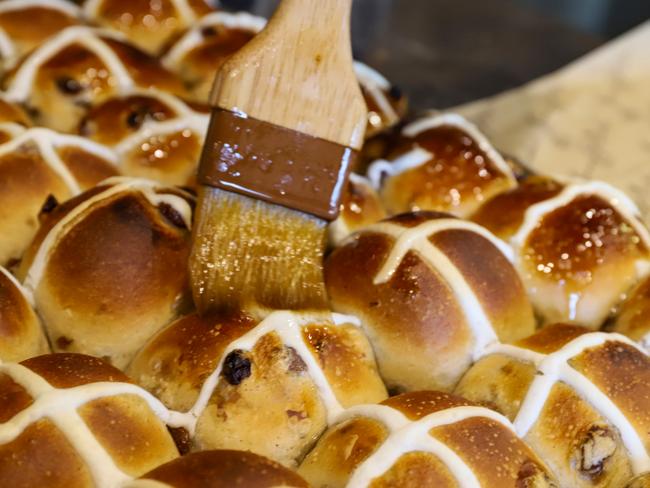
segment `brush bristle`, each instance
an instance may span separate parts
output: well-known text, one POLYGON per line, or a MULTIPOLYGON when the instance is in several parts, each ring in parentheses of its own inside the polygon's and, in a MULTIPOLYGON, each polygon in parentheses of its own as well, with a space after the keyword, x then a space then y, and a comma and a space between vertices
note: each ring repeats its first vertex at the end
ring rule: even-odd
POLYGON ((195 303, 201 313, 260 307, 264 309, 322 309, 327 307, 322 265, 326 234, 326 222, 301 212, 210 187, 202 187, 199 193, 190 266, 195 303))

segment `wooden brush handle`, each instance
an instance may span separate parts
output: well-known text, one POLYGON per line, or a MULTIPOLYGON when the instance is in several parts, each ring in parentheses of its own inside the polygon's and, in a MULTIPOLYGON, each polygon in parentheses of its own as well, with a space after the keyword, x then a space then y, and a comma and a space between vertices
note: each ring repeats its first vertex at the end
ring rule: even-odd
POLYGON ((350 41, 350 15, 352 0, 283 0, 264 30, 225 63, 217 76, 211 97, 212 106, 236 112, 242 112, 253 118, 356 149, 361 147, 367 120, 367 109, 354 72, 350 41))

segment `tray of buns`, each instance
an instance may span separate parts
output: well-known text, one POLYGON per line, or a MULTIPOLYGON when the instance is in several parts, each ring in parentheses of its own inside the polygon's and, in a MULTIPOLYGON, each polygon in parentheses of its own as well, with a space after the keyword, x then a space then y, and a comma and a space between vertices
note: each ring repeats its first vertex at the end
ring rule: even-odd
MULTIPOLYGON (((526 141, 550 137, 548 131, 521 131, 527 114, 506 117, 529 100, 513 94, 446 112, 409 107, 407 97, 374 69, 358 61, 353 65, 368 111, 365 141, 342 197, 339 216, 327 226, 327 253, 322 266, 329 310, 198 313, 193 302, 188 265, 197 200, 197 167, 210 119, 209 93, 216 70, 266 26, 266 20, 248 13, 218 10, 202 0, 3 0, 0 13, 0 487, 46 487, 149 488, 289 487, 638 488, 650 486, 650 234, 629 185, 630 174, 594 179, 570 168, 570 152, 534 152, 526 141)), ((525 93, 551 93, 548 79, 525 93)), ((639 161, 626 159, 619 167, 632 168, 639 161)))

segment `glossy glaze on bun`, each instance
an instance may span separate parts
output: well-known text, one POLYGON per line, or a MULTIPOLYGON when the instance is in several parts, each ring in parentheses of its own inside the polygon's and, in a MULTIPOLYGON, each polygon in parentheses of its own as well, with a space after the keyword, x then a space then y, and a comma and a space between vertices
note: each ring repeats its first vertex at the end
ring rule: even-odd
POLYGON ((83 7, 84 14, 89 20, 102 26, 121 32, 135 45, 141 49, 154 55, 159 54, 167 44, 185 30, 193 25, 200 17, 212 11, 208 1, 202 0, 159 0, 155 2, 126 0, 85 0, 83 7))
POLYGON ((515 264, 521 275, 537 312, 545 324, 560 321, 571 321, 595 329, 599 328, 622 299, 650 270, 650 237, 636 206, 624 193, 605 183, 593 181, 562 184, 548 178, 532 177, 522 183, 518 188, 498 196, 483 206, 473 219, 510 243, 514 249, 515 264))
POLYGON ((571 325, 555 324, 544 328, 537 333, 512 345, 496 344, 484 351, 483 357, 466 373, 455 391, 471 400, 499 411, 512 421, 517 432, 552 470, 563 486, 575 488, 621 486, 634 475, 650 470, 650 434, 650 359, 640 347, 622 335, 590 331, 585 328, 571 325))
POLYGON ((386 160, 378 160, 368 167, 368 176, 380 193, 383 202, 390 215, 404 212, 423 210, 448 212, 460 217, 466 217, 478 209, 480 205, 493 196, 517 186, 515 176, 506 162, 474 125, 456 114, 432 114, 406 125, 401 131, 401 136, 386 160))
POLYGON ((508 258, 509 251, 506 245, 480 226, 442 214, 421 212, 398 216, 365 228, 345 241, 328 256, 325 263, 325 280, 333 309, 359 318, 374 348, 381 374, 388 386, 400 390, 437 389, 450 390, 483 347, 498 339, 509 342, 533 333, 535 325, 531 308, 522 285, 508 258))
POLYGON ((557 487, 550 472, 526 444, 517 437, 509 421, 499 414, 454 395, 431 391, 420 391, 397 395, 377 405, 363 405, 351 408, 322 437, 300 467, 299 472, 315 487, 343 488, 390 487, 397 486, 407 488, 427 487, 452 488, 463 486, 480 486, 486 488, 557 487))
POLYGON ((120 33, 83 26, 75 26, 64 29, 24 57, 2 81, 8 99, 26 105, 32 117, 37 124, 65 132, 74 132, 89 107, 112 95, 124 93, 136 87, 154 87, 184 96, 185 89, 181 81, 161 65, 158 60, 135 48, 120 33))
POLYGON ((171 409, 189 413, 188 431, 192 450, 232 448, 252 451, 290 466, 295 466, 327 426, 330 419, 351 405, 380 401, 386 398, 386 390, 376 370, 371 347, 361 330, 345 318, 331 318, 326 314, 311 315, 277 311, 260 321, 246 315, 200 317, 192 315, 180 319, 152 338, 135 358, 128 371, 138 383, 157 396, 171 409))

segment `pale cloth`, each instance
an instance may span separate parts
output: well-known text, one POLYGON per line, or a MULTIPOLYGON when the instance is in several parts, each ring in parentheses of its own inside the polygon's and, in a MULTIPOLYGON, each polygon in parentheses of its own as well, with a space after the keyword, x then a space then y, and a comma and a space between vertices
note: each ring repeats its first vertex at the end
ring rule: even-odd
POLYGON ((516 89, 491 98, 474 102, 454 109, 476 123, 499 149, 518 158, 528 166, 545 173, 567 175, 607 181, 624 190, 639 205, 646 220, 650 221, 650 20, 626 34, 556 72, 516 89))

